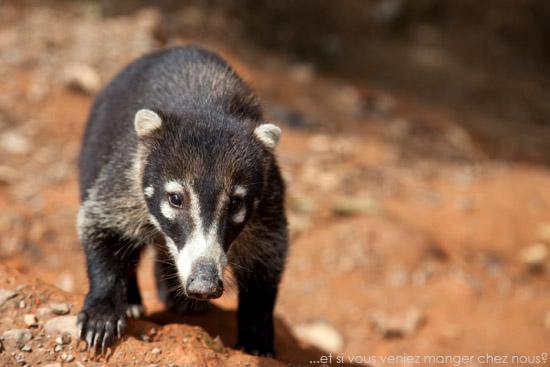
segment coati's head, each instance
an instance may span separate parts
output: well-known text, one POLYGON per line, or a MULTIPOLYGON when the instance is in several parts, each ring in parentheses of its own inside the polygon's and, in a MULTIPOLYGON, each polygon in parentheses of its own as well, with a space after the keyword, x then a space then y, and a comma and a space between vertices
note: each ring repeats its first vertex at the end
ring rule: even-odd
POLYGON ((172 116, 146 109, 136 112, 134 124, 142 153, 142 181, 143 193, 149 212, 151 221, 164 236, 167 249, 174 259, 178 275, 186 295, 193 298, 218 298, 223 292, 223 275, 227 260, 226 255, 233 241, 246 225, 263 195, 266 170, 280 136, 280 129, 275 125, 266 123, 254 127, 241 121, 232 121, 235 117, 210 111, 206 113, 191 113, 184 116, 172 116))

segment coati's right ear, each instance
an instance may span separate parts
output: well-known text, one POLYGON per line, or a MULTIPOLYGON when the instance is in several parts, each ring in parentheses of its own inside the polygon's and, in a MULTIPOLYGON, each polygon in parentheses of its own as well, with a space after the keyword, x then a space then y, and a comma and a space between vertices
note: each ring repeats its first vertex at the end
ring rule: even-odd
POLYGON ((138 137, 143 138, 149 135, 153 132, 161 127, 162 121, 159 115, 155 112, 151 110, 147 109, 140 109, 136 114, 134 120, 134 127, 138 137))

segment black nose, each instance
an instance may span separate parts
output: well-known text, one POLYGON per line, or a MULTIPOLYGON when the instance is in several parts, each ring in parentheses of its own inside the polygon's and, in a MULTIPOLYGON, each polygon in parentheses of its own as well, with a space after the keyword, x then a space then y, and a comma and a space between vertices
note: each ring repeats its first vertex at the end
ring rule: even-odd
POLYGON ((220 297, 222 294, 224 289, 222 280, 218 277, 218 270, 214 261, 210 259, 199 259, 192 264, 191 274, 187 281, 186 288, 186 293, 188 297, 198 299, 211 299, 220 297))

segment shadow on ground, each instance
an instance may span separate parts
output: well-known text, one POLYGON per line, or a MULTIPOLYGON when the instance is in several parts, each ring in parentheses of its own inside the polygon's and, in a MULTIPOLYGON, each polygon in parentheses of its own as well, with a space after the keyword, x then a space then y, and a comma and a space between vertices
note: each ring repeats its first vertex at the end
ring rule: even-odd
MULTIPOLYGON (((152 314, 146 319, 160 325, 179 323, 202 327, 213 337, 219 335, 225 346, 232 347, 236 344, 237 326, 236 319, 237 319, 235 310, 227 310, 213 305, 209 311, 204 314, 188 315, 181 315, 167 311, 161 311, 152 314)), ((314 347, 307 347, 302 345, 292 333, 287 325, 279 318, 275 317, 275 339, 276 359, 283 361, 292 365, 311 365, 310 361, 319 361, 322 356, 328 355, 328 352, 322 350, 314 347)), ((342 366, 352 366, 349 364, 342 364, 342 366)))

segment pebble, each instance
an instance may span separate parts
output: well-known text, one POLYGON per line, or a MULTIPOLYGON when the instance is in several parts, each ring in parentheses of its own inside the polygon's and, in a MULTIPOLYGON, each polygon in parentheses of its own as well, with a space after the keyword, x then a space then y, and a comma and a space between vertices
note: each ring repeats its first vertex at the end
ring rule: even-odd
POLYGON ((423 314, 419 309, 413 308, 402 314, 394 315, 388 315, 384 313, 376 313, 372 315, 371 320, 375 330, 384 338, 400 337, 412 335, 416 332, 424 320, 425 318, 423 314))
POLYGON ((151 351, 152 354, 157 355, 161 353, 161 349, 159 348, 153 348, 151 351))
POLYGON ((24 315, 24 322, 26 326, 30 327, 34 327, 38 325, 38 321, 35 315, 33 314, 28 314, 24 315))
POLYGON ((21 349, 21 351, 29 353, 32 352, 32 346, 29 344, 25 344, 21 349))
POLYGON ((17 354, 15 358, 16 363, 22 366, 26 365, 27 364, 25 358, 24 360, 24 356, 21 354, 17 354))
POLYGON ((67 66, 64 71, 64 82, 67 87, 84 93, 90 95, 95 93, 101 88, 101 82, 98 74, 91 66, 84 64, 73 64, 67 66))
POLYGON ((56 338, 55 340, 56 344, 61 345, 70 344, 71 342, 71 336, 69 333, 65 332, 63 334, 57 337, 56 338))
POLYGON ((345 197, 337 200, 333 205, 332 210, 335 215, 342 216, 350 216, 362 214, 366 214, 375 215, 380 212, 380 208, 378 204, 374 199, 367 197, 345 197))
POLYGON ((54 352, 57 353, 59 353, 62 349, 61 345, 57 344, 56 344, 54 348, 54 352))
POLYGON ((27 138, 20 134, 15 132, 8 132, 0 135, 0 146, 2 146, 4 151, 8 153, 15 154, 25 154, 30 151, 31 145, 27 138))
POLYGON ((297 337, 323 350, 330 352, 338 352, 342 350, 344 345, 344 341, 342 336, 336 328, 324 321, 317 321, 309 323, 296 325, 293 330, 297 337))
POLYGON ((14 349, 23 345, 32 339, 32 332, 28 329, 13 329, 7 331, 3 333, 2 337, 4 346, 7 349, 14 349))
POLYGON ((61 357, 65 362, 70 362, 74 361, 75 357, 71 354, 63 353, 61 357))
POLYGON ((520 255, 520 259, 530 272, 537 272, 542 270, 548 258, 548 250, 545 244, 541 243, 536 243, 524 249, 523 249, 520 255))
POLYGON ((46 307, 41 307, 37 309, 37 314, 40 316, 46 316, 50 314, 52 312, 50 308, 46 307))
POLYGON ((76 320, 76 316, 70 315, 65 316, 59 316, 51 319, 47 321, 44 325, 44 329, 45 333, 49 335, 53 335, 60 334, 65 332, 70 334, 72 338, 76 338, 77 334, 76 320))
POLYGON ((2 306, 5 302, 14 297, 17 295, 17 292, 11 290, 0 288, 0 306, 2 306))
POLYGON ((53 303, 49 305, 52 312, 58 315, 65 315, 69 313, 70 311, 70 307, 68 304, 64 303, 53 303))
POLYGON ((78 361, 75 363, 76 367, 84 367, 86 366, 82 363, 78 361))

